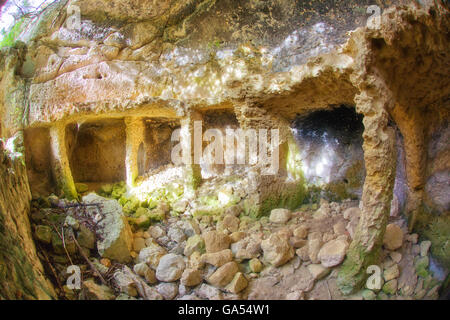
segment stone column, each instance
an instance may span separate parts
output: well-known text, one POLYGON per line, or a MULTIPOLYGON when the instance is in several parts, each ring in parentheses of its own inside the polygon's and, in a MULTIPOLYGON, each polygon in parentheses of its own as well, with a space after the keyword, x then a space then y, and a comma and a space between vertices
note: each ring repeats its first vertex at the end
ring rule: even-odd
POLYGON ((56 180, 58 190, 68 199, 76 199, 78 196, 75 185, 71 170, 67 151, 66 138, 66 124, 57 124, 50 128, 50 139, 52 155, 51 156, 51 161, 54 179, 56 180))
POLYGON ((267 129, 267 136, 272 136, 271 129, 278 129, 278 146, 274 150, 278 157, 278 168, 272 173, 265 171, 264 167, 267 168, 267 164, 260 163, 260 150, 258 150, 258 164, 250 168, 249 183, 252 183, 252 188, 249 189, 249 196, 244 205, 246 214, 257 217, 269 213, 273 208, 281 207, 293 209, 299 206, 303 201, 305 193, 304 182, 300 167, 296 161, 296 156, 298 149, 291 131, 289 122, 280 116, 269 112, 252 103, 243 103, 236 106, 235 110, 241 129, 245 130, 250 129, 255 129, 257 134, 259 143, 261 137, 260 129, 267 129), (296 174, 290 174, 295 179, 287 181, 288 172, 292 171, 296 174))
POLYGON ((202 118, 201 114, 195 111, 189 111, 186 117, 181 120, 180 142, 181 146, 184 165, 184 173, 183 171, 185 186, 185 192, 188 196, 192 196, 200 184, 202 180, 200 163, 202 151, 202 128, 201 124, 202 118), (197 120, 197 126, 194 125, 197 120))
POLYGON ((406 108, 397 104, 391 113, 403 137, 406 160, 406 176, 408 184, 408 195, 406 212, 409 216, 409 225, 410 231, 412 231, 423 202, 425 183, 425 169, 427 165, 427 158, 425 132, 425 123, 423 120, 426 115, 417 108, 406 108))
POLYGON ((138 159, 139 145, 144 142, 145 131, 145 127, 144 122, 142 118, 130 117, 125 118, 126 132, 126 164, 125 162, 126 170, 126 180, 127 186, 132 187, 135 185, 135 181, 139 174, 138 159))
POLYGON ((365 128, 363 136, 364 142, 363 146, 366 171, 366 177, 363 190, 362 201, 362 211, 360 221, 353 240, 347 253, 347 257, 338 275, 338 286, 344 294, 350 294, 362 287, 368 276, 367 269, 370 265, 375 265, 379 264, 382 243, 389 216, 395 177, 396 163, 395 130, 388 126, 389 117, 386 110, 391 99, 375 90, 364 90, 356 99, 357 112, 364 115, 363 123, 365 128))
MULTIPOLYGON (((289 149, 289 144, 294 140, 290 129, 290 125, 288 121, 280 116, 271 113, 251 103, 245 103, 236 106, 236 116, 242 130, 255 129, 258 136, 258 144, 261 137, 259 130, 262 129, 267 129, 267 140, 270 146, 271 129, 275 129, 278 130, 278 138, 279 140, 278 147, 273 151, 278 153, 278 159, 279 161, 278 170, 276 174, 279 177, 287 175, 287 160, 289 149)), ((264 164, 258 162, 258 167, 264 164)), ((258 153, 258 160, 260 155, 258 153)))

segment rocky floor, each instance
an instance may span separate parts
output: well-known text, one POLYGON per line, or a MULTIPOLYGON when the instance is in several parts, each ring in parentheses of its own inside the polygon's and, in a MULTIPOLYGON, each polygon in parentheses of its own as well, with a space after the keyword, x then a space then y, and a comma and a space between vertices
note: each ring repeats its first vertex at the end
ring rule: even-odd
POLYGON ((429 257, 430 241, 419 242, 418 234, 407 234, 405 220, 394 217, 388 226, 384 241, 380 290, 364 289, 352 296, 342 296, 336 284, 337 274, 359 220, 358 202, 329 203, 323 199, 320 204, 304 206, 294 212, 284 209, 273 209, 270 216, 255 220, 243 216, 239 205, 229 206, 221 216, 172 216, 163 208, 163 219, 147 228, 130 227, 119 203, 115 200, 104 198, 93 193, 83 197, 81 204, 58 199, 53 196, 33 202, 32 221, 40 258, 62 299, 178 299, 185 300, 208 299, 279 299, 302 300, 343 299, 437 299, 443 276, 429 270, 434 261, 429 257), (72 289, 66 284, 72 279, 66 268, 71 265, 78 265, 81 271, 81 287, 72 289))

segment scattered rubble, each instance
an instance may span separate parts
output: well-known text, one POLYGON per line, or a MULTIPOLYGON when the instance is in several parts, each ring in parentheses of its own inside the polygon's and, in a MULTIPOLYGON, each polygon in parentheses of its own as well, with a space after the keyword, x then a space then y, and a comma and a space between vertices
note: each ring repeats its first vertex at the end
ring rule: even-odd
MULTIPOLYGON (((336 285, 336 275, 346 255, 351 239, 348 223, 359 219, 360 211, 358 207, 349 207, 345 204, 322 202, 320 220, 313 206, 303 206, 298 212, 281 209, 272 210, 270 217, 257 220, 233 214, 226 210, 219 216, 181 217, 166 217, 160 221, 154 221, 147 227, 130 226, 118 200, 104 198, 95 194, 85 195, 80 204, 52 198, 51 202, 59 204, 57 208, 33 208, 34 234, 38 244, 47 251, 48 259, 61 286, 59 293, 67 299, 129 300, 134 299, 176 299, 185 300, 208 299, 362 299, 366 300, 383 299, 435 299, 441 282, 433 277, 430 267, 430 241, 418 241, 416 234, 410 235, 400 227, 404 225, 400 217, 392 217, 384 238, 381 286, 379 290, 365 288, 353 296, 342 296, 336 285), (70 264, 81 265, 84 280, 80 290, 65 287, 68 276, 66 269, 70 264)), ((176 204, 179 212, 190 206, 189 202, 176 204)))

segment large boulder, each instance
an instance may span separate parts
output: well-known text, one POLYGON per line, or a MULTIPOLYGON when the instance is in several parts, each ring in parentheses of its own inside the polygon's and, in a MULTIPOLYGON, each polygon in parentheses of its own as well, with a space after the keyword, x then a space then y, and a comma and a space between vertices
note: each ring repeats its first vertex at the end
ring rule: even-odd
POLYGON ((127 263, 131 261, 131 255, 133 240, 131 229, 126 218, 123 213, 120 205, 117 200, 112 200, 104 198, 93 193, 81 198, 85 204, 98 204, 98 208, 95 206, 91 206, 87 207, 88 214, 92 215, 94 218, 99 212, 102 216, 97 229, 97 246, 100 256, 115 260, 121 263, 127 263))
POLYGON ((294 250, 286 240, 275 234, 272 234, 269 238, 261 242, 261 247, 264 253, 264 258, 267 262, 276 267, 280 266, 286 263, 294 257, 294 250))

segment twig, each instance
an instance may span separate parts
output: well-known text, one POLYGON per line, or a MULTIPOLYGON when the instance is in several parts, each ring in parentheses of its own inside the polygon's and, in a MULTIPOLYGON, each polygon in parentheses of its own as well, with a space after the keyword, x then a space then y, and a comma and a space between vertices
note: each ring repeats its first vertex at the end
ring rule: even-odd
POLYGON ((62 293, 64 290, 61 283, 60 282, 56 272, 54 268, 50 262, 44 250, 39 246, 39 250, 42 255, 43 255, 46 262, 49 267, 55 278, 55 280, 58 286, 62 293))
POLYGON ((72 234, 72 237, 75 243, 78 248, 81 255, 86 261, 94 273, 95 274, 99 277, 102 283, 103 284, 107 286, 109 285, 98 270, 86 256, 83 252, 81 247, 78 242, 72 234))
POLYGON ((62 232, 61 234, 62 236, 63 246, 68 257, 71 264, 72 266, 73 264, 72 260, 66 248, 64 233, 64 227, 60 227, 62 228, 62 232))
POLYGON ((64 230, 62 226, 62 236, 58 231, 58 230, 54 224, 52 222, 51 224, 55 231, 58 235, 62 241, 63 243, 63 247, 66 254, 72 266, 73 264, 72 260, 66 248, 65 243, 64 234, 64 230))
POLYGON ((326 285, 329 296, 329 300, 332 300, 332 296, 328 285, 328 281, 326 279, 325 281, 326 285))
POLYGON ((78 204, 73 204, 63 205, 55 204, 54 207, 56 208, 63 209, 74 208, 78 208, 82 207, 83 208, 87 207, 94 206, 100 209, 101 203, 86 204, 80 203, 78 204))

